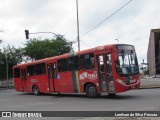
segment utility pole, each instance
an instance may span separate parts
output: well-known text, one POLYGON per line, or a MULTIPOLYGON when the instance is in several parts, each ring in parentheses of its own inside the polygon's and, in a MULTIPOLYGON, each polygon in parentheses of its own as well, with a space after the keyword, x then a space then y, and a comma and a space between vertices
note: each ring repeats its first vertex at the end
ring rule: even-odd
POLYGON ((78 12, 78 0, 76 0, 77 12, 77 32, 78 36, 77 34, 78 47, 78 51, 80 51, 80 45, 79 32, 79 19, 78 15, 79 17, 78 12))
POLYGON ((71 47, 70 52, 71 54, 74 53, 73 46, 72 48, 73 42, 70 42, 70 49, 71 47))
POLYGON ((6 49, 4 48, 5 57, 6 63, 6 72, 7 84, 7 89, 9 87, 9 83, 8 74, 8 61, 6 49))

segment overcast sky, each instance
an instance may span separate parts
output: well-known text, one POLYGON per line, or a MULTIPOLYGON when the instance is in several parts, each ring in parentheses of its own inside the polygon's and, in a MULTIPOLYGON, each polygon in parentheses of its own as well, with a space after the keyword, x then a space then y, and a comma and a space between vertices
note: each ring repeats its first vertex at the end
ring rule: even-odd
MULTIPOLYGON (((0 39, 3 39, 3 43, 0 46, 2 48, 8 44, 13 45, 17 47, 23 46, 26 40, 24 30, 27 29, 31 32, 53 32, 57 34, 61 34, 65 36, 69 41, 75 40, 77 36, 76 15, 76 0, 0 0, 0 30, 4 30, 0 34, 0 39)), ((147 51, 149 39, 151 29, 160 28, 160 6, 159 8, 160 0, 134 0, 116 14, 92 31, 84 36, 80 38, 81 42, 81 50, 86 49, 97 46, 108 44, 117 43, 116 38, 121 43, 131 44, 135 46, 139 61, 146 60, 147 56, 147 51)), ((80 32, 80 36, 88 31, 106 18, 130 0, 79 0, 79 14, 80 32)), ((47 38, 51 38, 54 36, 50 34, 39 34, 35 35, 30 35, 30 38, 38 37, 47 38)), ((74 48, 77 52, 77 44, 74 44, 74 48)))

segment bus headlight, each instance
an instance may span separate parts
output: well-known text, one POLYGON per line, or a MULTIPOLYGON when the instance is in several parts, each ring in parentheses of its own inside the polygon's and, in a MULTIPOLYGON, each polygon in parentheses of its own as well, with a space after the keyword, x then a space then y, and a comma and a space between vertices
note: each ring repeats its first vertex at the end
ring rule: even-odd
POLYGON ((116 81, 121 84, 124 85, 125 85, 125 82, 123 80, 117 79, 116 81))

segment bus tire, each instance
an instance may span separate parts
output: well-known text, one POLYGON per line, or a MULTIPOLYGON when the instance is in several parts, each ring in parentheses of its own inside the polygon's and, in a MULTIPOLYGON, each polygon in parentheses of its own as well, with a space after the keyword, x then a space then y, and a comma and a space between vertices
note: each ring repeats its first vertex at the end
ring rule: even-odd
POLYGON ((40 93, 38 86, 34 85, 32 88, 32 93, 33 91, 34 95, 39 95, 40 93))
POLYGON ((94 84, 90 83, 91 84, 88 84, 85 88, 86 95, 91 98, 99 97, 100 95, 97 91, 96 86, 94 84))

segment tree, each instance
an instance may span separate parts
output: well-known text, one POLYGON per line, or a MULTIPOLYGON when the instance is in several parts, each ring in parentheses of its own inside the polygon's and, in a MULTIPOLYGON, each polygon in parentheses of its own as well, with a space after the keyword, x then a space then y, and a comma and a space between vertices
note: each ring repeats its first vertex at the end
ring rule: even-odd
POLYGON ((71 48, 70 47, 70 43, 68 42, 67 41, 62 35, 57 35, 55 39, 47 39, 47 38, 43 40, 42 39, 38 39, 34 38, 35 39, 31 39, 25 44, 24 51, 24 55, 30 57, 33 61, 34 59, 37 60, 45 58, 50 57, 51 57, 59 55, 66 53, 68 53, 69 52, 71 48))
POLYGON ((4 70, 6 70, 5 65, 5 55, 0 49, 0 80, 5 78, 6 71, 4 70))
POLYGON ((6 67, 6 61, 7 59, 8 70, 8 74, 9 72, 8 76, 9 78, 12 77, 12 72, 13 66, 22 62, 23 60, 23 49, 21 48, 16 48, 13 46, 8 45, 7 47, 0 51, 0 79, 2 79, 6 78, 6 72, 7 74, 6 67))
POLYGON ((43 39, 35 39, 37 38, 31 39, 26 43, 24 48, 16 48, 13 46, 9 45, 5 48, 4 49, 0 49, 0 80, 6 78, 6 61, 7 59, 8 71, 8 76, 10 79, 13 75, 12 76, 13 70, 13 66, 19 64, 23 62, 27 62, 29 60, 37 60, 42 59, 48 57, 56 56, 61 54, 68 53, 70 50, 70 45, 64 37, 60 35, 57 35, 55 39, 47 39, 41 40, 43 39))

